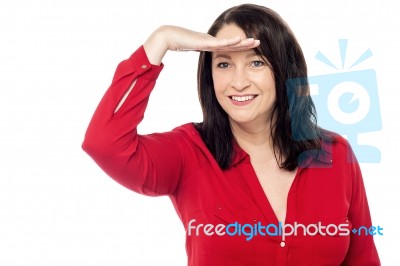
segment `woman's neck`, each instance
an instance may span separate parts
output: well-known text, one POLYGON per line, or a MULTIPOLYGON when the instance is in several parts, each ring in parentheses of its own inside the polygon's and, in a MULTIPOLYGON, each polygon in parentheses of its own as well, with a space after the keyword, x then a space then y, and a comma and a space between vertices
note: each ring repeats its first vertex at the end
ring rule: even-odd
POLYGON ((231 126, 233 134, 240 147, 250 155, 262 153, 272 159, 276 159, 273 151, 273 146, 271 132, 271 125, 270 121, 257 124, 253 123, 237 123, 231 120, 231 126))

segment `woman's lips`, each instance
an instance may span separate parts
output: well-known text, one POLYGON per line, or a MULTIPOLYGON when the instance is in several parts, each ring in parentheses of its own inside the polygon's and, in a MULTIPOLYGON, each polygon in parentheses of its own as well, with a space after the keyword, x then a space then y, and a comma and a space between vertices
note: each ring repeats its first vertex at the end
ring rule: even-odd
POLYGON ((258 95, 231 95, 233 96, 229 96, 230 100, 231 100, 232 104, 240 106, 247 105, 251 103, 258 95))

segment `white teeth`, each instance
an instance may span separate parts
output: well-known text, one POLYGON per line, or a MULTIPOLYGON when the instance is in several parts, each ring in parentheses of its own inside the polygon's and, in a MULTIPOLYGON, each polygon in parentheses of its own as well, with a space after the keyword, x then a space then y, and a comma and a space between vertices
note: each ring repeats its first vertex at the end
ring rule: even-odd
POLYGON ((242 102, 254 99, 256 97, 253 95, 250 95, 246 96, 232 96, 231 98, 232 100, 242 102))

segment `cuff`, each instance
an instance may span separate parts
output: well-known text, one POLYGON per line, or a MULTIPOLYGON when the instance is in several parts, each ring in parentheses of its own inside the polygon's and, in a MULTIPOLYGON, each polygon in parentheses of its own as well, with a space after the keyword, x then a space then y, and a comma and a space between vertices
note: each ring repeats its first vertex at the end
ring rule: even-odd
POLYGON ((156 80, 158 77, 164 66, 162 62, 161 65, 154 65, 150 63, 145 51, 143 45, 142 45, 131 55, 127 61, 128 61, 128 65, 133 68, 136 73, 142 78, 149 80, 156 80))

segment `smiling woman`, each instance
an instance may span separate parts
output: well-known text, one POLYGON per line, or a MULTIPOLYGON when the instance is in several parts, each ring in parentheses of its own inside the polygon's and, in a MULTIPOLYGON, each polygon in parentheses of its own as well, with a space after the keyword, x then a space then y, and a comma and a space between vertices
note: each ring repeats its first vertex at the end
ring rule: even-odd
POLYGON ((254 234, 249 241, 247 230, 255 225, 281 225, 285 228, 300 224, 312 228, 317 224, 322 227, 345 227, 347 233, 352 228, 371 227, 371 218, 360 169, 354 156, 348 143, 337 134, 323 130, 316 125, 315 110, 307 85, 286 87, 288 79, 307 77, 307 68, 302 51, 290 29, 278 14, 266 7, 247 4, 229 8, 219 16, 206 34, 174 26, 162 26, 153 32, 144 44, 118 66, 111 84, 96 110, 90 123, 82 147, 104 171, 122 185, 136 192, 151 196, 165 195, 169 196, 187 232, 186 243, 189 265, 308 265, 381 265, 372 236, 314 232, 310 235, 270 234, 254 234), (169 132, 144 135, 137 134, 137 126, 141 121, 156 80, 163 67, 162 60, 167 51, 200 51, 198 74, 198 91, 203 113, 203 123, 190 123, 180 126, 169 132), (243 227, 243 234, 226 234, 221 230, 238 224, 250 225, 243 227), (194 221, 198 225, 195 230, 202 228, 204 234, 192 234, 194 221))
MULTIPOLYGON (((212 58, 212 77, 214 84, 214 88, 217 100, 229 118, 231 126, 236 127, 232 124, 240 123, 244 123, 256 130, 263 130, 255 128, 269 125, 265 123, 271 120, 276 98, 275 91, 275 84, 272 71, 263 58, 261 58, 252 50, 247 51, 224 53, 214 52, 212 58)), ((240 36, 244 40, 246 36, 243 30, 234 24, 228 24, 219 31, 216 36, 218 38, 228 38, 234 36, 240 36)))

